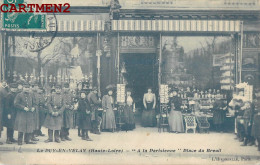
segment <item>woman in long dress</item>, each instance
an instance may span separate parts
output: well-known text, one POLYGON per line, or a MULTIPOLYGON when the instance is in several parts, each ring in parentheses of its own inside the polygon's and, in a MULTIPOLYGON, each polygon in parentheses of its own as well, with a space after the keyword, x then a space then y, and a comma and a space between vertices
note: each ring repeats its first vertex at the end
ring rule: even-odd
POLYGON ((155 117, 155 111, 156 101, 156 97, 154 93, 152 93, 152 89, 150 88, 148 88, 148 92, 144 94, 143 100, 144 108, 142 115, 142 125, 145 127, 151 127, 155 126, 156 122, 155 117))
POLYGON ((173 94, 173 98, 171 98, 170 103, 171 110, 170 111, 168 119, 169 126, 170 132, 172 132, 179 133, 184 132, 184 126, 182 114, 181 109, 182 102, 181 98, 177 96, 177 92, 175 91, 173 91, 172 96, 173 94))
POLYGON ((102 129, 104 130, 108 130, 112 132, 114 132, 116 128, 115 115, 113 110, 114 104, 114 100, 112 94, 113 94, 113 90, 112 89, 108 89, 108 94, 103 96, 102 101, 103 114, 102 117, 102 129))
POLYGON ((124 124, 123 129, 127 131, 129 130, 133 130, 135 127, 135 119, 134 115, 135 109, 135 105, 133 99, 131 95, 131 91, 129 89, 126 94, 126 104, 124 108, 124 118, 125 126, 124 124))
POLYGON ((215 103, 214 101, 213 110, 213 123, 215 127, 215 130, 218 132, 222 132, 224 127, 223 126, 226 116, 226 112, 224 107, 226 106, 222 100, 218 99, 216 99, 215 103))

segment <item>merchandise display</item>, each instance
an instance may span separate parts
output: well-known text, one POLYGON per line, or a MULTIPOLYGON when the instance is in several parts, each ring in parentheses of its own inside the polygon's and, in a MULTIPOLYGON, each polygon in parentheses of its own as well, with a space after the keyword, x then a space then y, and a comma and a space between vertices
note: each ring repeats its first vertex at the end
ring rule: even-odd
POLYGON ((124 84, 117 84, 117 95, 116 99, 117 97, 117 102, 120 103, 125 103, 125 91, 126 93, 125 88, 126 85, 124 84))

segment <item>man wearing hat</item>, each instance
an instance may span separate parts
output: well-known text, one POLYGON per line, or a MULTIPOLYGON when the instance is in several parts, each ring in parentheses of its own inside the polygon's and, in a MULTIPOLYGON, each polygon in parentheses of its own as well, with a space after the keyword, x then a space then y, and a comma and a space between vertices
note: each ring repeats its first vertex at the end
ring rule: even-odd
POLYGON ((23 91, 16 96, 14 102, 14 104, 17 109, 17 113, 15 121, 14 129, 18 131, 18 145, 22 145, 23 136, 25 135, 25 140, 24 140, 26 144, 36 144, 36 142, 34 142, 30 141, 31 137, 31 135, 33 132, 35 127, 34 118, 35 105, 35 101, 33 96, 30 91, 30 87, 28 83, 25 83, 23 87, 23 91))
POLYGON ((14 132, 14 126, 16 115, 16 109, 14 105, 14 100, 17 94, 17 89, 18 85, 16 83, 12 83, 8 86, 10 87, 10 91, 7 96, 6 99, 4 111, 3 118, 3 124, 7 129, 7 138, 6 142, 7 144, 11 144, 15 142, 18 142, 13 138, 14 132))
POLYGON ((253 145, 254 138, 251 135, 252 125, 254 114, 254 110, 251 102, 247 101, 246 101, 243 107, 240 108, 244 111, 243 118, 242 116, 243 120, 243 124, 244 136, 243 134, 244 139, 242 140, 244 140, 242 145, 241 146, 253 145))
MULTIPOLYGON (((1 138, 2 124, 2 115, 4 108, 5 99, 8 93, 7 92, 6 87, 7 87, 5 82, 1 82, 3 83, 0 83, 0 136, 1 138)), ((4 144, 0 142, 0 145, 4 144)))
MULTIPOLYGON (((36 110, 33 112, 34 116, 34 124, 35 122, 34 127, 35 125, 34 130, 34 131, 32 135, 32 139, 30 140, 34 141, 38 141, 40 140, 35 137, 38 136, 38 131, 40 126, 39 125, 39 113, 37 107, 37 103, 36 105, 36 110)), ((35 100, 35 102, 38 97, 38 84, 36 83, 32 83, 31 85, 31 89, 32 95, 35 100)))
POLYGON ((18 93, 22 92, 23 88, 23 86, 24 82, 20 80, 18 80, 17 83, 18 87, 17 88, 17 93, 18 93))
POLYGON ((53 142, 53 130, 54 132, 55 142, 60 143, 60 131, 62 126, 63 118, 63 113, 65 108, 65 104, 64 99, 61 93, 61 87, 60 85, 56 85, 56 92, 51 95, 48 102, 48 111, 44 124, 45 127, 48 128, 48 139, 44 142, 48 143, 49 142, 53 142))
POLYGON ((45 90, 41 87, 39 87, 37 92, 36 99, 35 97, 37 108, 36 108, 38 115, 38 122, 39 120, 38 130, 36 131, 36 135, 40 136, 44 136, 44 135, 41 131, 41 127, 43 126, 46 116, 48 110, 46 102, 47 102, 47 98, 45 96, 45 90))
POLYGON ((98 113, 98 108, 101 104, 101 100, 97 98, 99 97, 97 96, 98 92, 97 87, 93 87, 92 91, 89 93, 87 98, 90 104, 91 108, 91 118, 92 128, 92 132, 96 134, 100 134, 100 128, 102 119, 101 118, 98 113))
POLYGON ((63 123, 60 136, 61 136, 61 140, 63 141, 67 140, 70 141, 73 139, 69 138, 69 129, 72 128, 73 128, 73 116, 74 110, 73 104, 74 106, 73 100, 73 96, 69 88, 69 83, 65 83, 64 86, 63 98, 65 105, 65 109, 63 113, 63 123))
POLYGON ((260 89, 258 88, 257 90, 256 88, 254 102, 255 108, 255 112, 252 125, 252 130, 251 135, 257 140, 258 144, 258 151, 260 151, 260 89))

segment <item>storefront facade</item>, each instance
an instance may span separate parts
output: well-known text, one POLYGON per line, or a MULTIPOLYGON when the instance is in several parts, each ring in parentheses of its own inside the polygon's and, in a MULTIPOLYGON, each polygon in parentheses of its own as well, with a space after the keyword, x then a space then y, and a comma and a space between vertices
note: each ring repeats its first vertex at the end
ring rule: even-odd
MULTIPOLYGON (((199 87, 196 78, 184 65, 183 54, 189 54, 183 50, 183 46, 176 43, 176 38, 189 37, 212 37, 212 40, 218 37, 228 38, 229 50, 223 51, 210 51, 212 56, 210 60, 212 64, 218 61, 217 57, 226 58, 218 54, 227 54, 233 63, 229 70, 225 72, 230 78, 225 80, 218 78, 218 81, 224 81, 215 86, 221 89, 232 90, 234 85, 240 82, 248 82, 253 85, 259 84, 260 56, 259 5, 259 1, 253 0, 245 2, 237 0, 227 0, 195 2, 174 0, 174 1, 147 0, 123 1, 98 1, 93 4, 82 6, 76 5, 71 7, 71 13, 67 15, 57 14, 56 19, 57 33, 52 45, 41 51, 41 55, 31 51, 22 53, 13 45, 26 38, 30 38, 32 34, 23 30, 16 30, 2 29, 1 34, 2 53, 1 60, 1 80, 13 81, 15 76, 21 75, 30 77, 32 75, 40 78, 42 82, 64 81, 69 78, 68 68, 72 66, 81 66, 82 72, 80 76, 86 78, 92 77, 92 83, 97 85, 101 92, 105 92, 105 87, 110 84, 129 83, 131 88, 152 86, 157 93, 159 84, 173 84, 177 86, 200 88, 210 88, 206 85, 199 87), (40 63, 31 66, 23 70, 19 64, 24 64, 23 59, 27 59, 26 55, 33 56, 31 64, 40 59, 40 63), (23 54, 19 63, 15 63, 12 59, 16 58, 23 54), (147 73, 149 78, 142 79, 147 73), (58 46, 61 50, 53 49, 58 46), (66 59, 60 61, 59 57, 66 59)), ((42 31, 35 31, 36 36, 49 37, 53 34, 42 31)), ((216 66, 220 67, 224 65, 220 61, 216 66)), ((51 30, 47 26, 47 32, 51 30)))

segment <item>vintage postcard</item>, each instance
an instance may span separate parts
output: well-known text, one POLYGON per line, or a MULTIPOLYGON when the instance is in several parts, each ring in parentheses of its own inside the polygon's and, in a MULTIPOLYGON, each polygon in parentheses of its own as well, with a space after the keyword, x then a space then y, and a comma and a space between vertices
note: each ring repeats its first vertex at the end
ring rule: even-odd
POLYGON ((0 147, 0 164, 9 165, 110 164, 177 164, 187 165, 192 164, 260 165, 260 0, 255 0, 0 0, 0 147))

